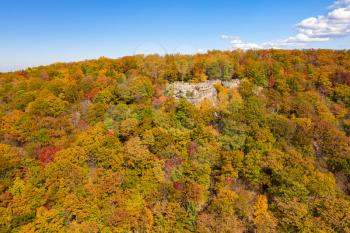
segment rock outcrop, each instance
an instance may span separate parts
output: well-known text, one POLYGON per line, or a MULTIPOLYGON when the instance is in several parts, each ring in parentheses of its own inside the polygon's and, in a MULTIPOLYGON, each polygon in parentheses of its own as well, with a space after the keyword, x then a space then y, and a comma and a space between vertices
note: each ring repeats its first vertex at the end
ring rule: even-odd
POLYGON ((229 81, 211 80, 204 82, 197 83, 177 82, 172 83, 167 86, 166 90, 166 94, 173 97, 177 100, 184 98, 194 104, 198 104, 205 99, 209 100, 213 102, 217 101, 217 96, 218 94, 215 85, 220 84, 226 88, 238 88, 240 83, 241 82, 237 79, 229 81))

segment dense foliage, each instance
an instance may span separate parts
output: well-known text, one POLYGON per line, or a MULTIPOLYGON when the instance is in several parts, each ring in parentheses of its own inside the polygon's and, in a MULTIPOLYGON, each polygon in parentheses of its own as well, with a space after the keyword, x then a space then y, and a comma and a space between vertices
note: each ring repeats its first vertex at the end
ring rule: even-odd
POLYGON ((104 58, 83 62, 59 64, 0 74, 0 232, 209 232, 350 232, 350 51, 312 50, 298 51, 260 50, 226 52, 214 51, 200 55, 134 56, 115 60, 104 58), (227 89, 217 85, 219 100, 216 104, 205 101, 196 107, 184 99, 177 102, 163 93, 167 83, 174 81, 200 82, 209 79, 241 79, 240 89, 227 89))

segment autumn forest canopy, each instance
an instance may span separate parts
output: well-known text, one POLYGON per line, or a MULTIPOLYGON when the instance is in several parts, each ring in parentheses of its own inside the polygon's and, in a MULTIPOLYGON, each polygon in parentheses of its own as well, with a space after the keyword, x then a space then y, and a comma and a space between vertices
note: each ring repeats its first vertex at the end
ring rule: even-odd
POLYGON ((54 64, 8 73, 0 73, 0 232, 198 232, 203 233, 222 232, 350 232, 350 50, 237 50, 233 51, 210 51, 206 54, 188 55, 138 55, 114 59, 104 58, 80 62, 54 64), (186 98, 178 100, 165 92, 167 85, 176 81, 195 83, 211 80, 237 80, 241 81, 239 88, 230 89, 219 84, 215 85, 218 95, 217 101, 205 100, 194 106, 186 98))

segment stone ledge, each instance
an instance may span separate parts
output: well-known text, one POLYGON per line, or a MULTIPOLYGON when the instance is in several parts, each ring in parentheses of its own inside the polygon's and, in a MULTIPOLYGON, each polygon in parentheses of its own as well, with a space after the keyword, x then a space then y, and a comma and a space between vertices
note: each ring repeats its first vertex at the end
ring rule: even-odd
POLYGON ((236 80, 227 81, 215 80, 211 80, 204 82, 197 83, 179 82, 175 82, 168 85, 166 89, 166 95, 175 97, 176 101, 183 98, 194 104, 197 104, 206 99, 213 102, 217 101, 217 91, 214 85, 220 84, 226 88, 238 88, 241 80, 235 79, 236 80))

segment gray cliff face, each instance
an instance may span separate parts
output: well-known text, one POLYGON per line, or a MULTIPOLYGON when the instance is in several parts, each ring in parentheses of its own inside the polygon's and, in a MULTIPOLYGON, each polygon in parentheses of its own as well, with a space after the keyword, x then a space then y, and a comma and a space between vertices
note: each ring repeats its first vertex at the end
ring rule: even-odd
POLYGON ((217 101, 217 96, 218 94, 215 87, 216 84, 220 84, 226 88, 238 88, 240 83, 241 82, 237 79, 229 81, 214 80, 210 80, 205 82, 197 83, 175 82, 168 85, 166 89, 167 95, 175 97, 176 101, 183 98, 194 104, 197 104, 206 99, 213 102, 217 101))

